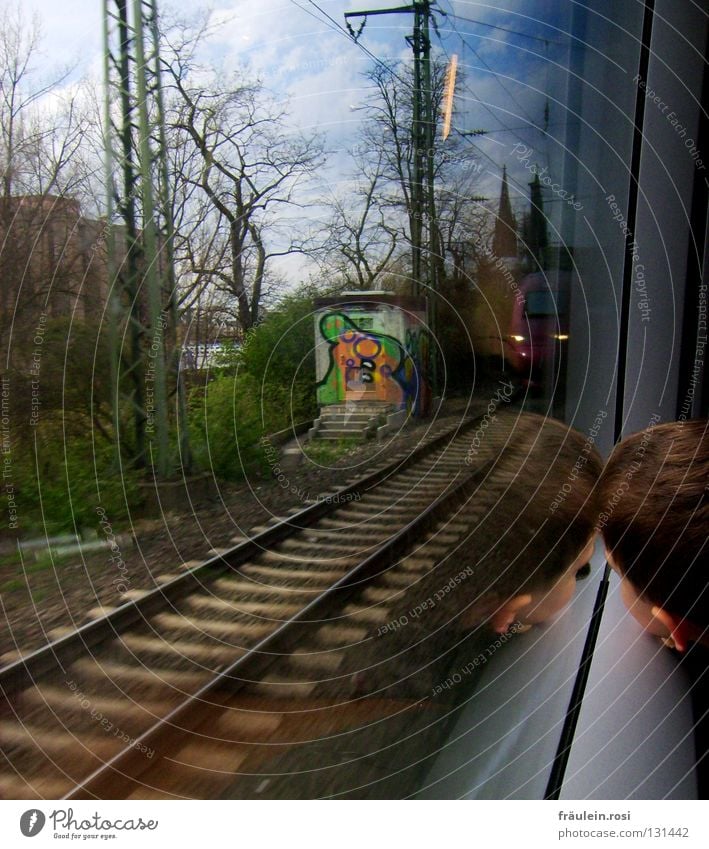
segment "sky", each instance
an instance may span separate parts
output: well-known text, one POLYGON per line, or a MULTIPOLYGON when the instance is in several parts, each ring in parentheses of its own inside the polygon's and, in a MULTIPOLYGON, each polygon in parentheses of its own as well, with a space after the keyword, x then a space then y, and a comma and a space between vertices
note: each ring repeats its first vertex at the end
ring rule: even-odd
MULTIPOLYGON (((513 205, 521 210, 527 204, 530 162, 558 173, 562 151, 553 128, 563 126, 565 117, 555 98, 561 98, 566 84, 563 67, 569 43, 563 31, 573 3, 554 0, 497 0, 493 3, 440 0, 435 16, 437 31, 432 32, 432 51, 441 55, 458 54, 461 79, 455 95, 454 132, 485 128, 489 134, 469 140, 480 153, 479 195, 498 198, 503 163, 508 168, 513 205), (534 152, 526 164, 521 154, 526 148, 534 152), (547 107, 548 134, 542 133, 547 107)), ((370 53, 386 64, 411 58, 411 50, 405 39, 411 32, 412 15, 396 14, 369 17, 356 45, 343 29, 345 11, 401 6, 402 0, 231 0, 215 0, 207 7, 197 0, 158 0, 159 12, 167 18, 176 11, 185 17, 208 8, 214 33, 202 56, 209 65, 229 72, 245 66, 286 104, 295 127, 325 133, 329 150, 342 152, 356 143, 368 87, 363 73, 374 65, 370 53)), ((100 88, 102 73, 102 0, 22 0, 23 15, 38 14, 44 36, 40 61, 48 67, 76 65, 74 76, 88 76, 100 88)), ((335 155, 326 176, 333 192, 346 185, 345 157, 335 155)))
MULTIPOLYGON (((208 51, 210 60, 228 70, 244 63, 260 76, 269 88, 289 98, 294 117, 300 125, 346 132, 360 120, 354 109, 364 101, 365 81, 360 74, 373 64, 365 48, 385 62, 411 57, 405 38, 411 31, 411 14, 395 14, 368 18, 358 46, 336 27, 344 25, 344 12, 367 8, 385 8, 403 5, 400 0, 300 0, 214 0, 210 5, 198 0, 157 0, 161 14, 168 16, 178 9, 186 16, 210 7, 212 23, 217 27, 208 51)), ((545 0, 500 0, 494 3, 440 1, 437 5, 438 34, 431 36, 435 53, 457 53, 466 79, 465 89, 456 93, 459 129, 475 129, 479 124, 492 131, 542 121, 543 99, 536 90, 549 84, 550 63, 543 58, 554 59, 561 36, 548 23, 562 16, 553 9, 573 5, 545 0)), ((34 12, 40 17, 44 37, 42 59, 48 65, 77 64, 77 72, 100 79, 102 68, 102 0, 22 0, 22 8, 28 17, 34 12)), ((9 6, 14 0, 0 0, 9 6)))

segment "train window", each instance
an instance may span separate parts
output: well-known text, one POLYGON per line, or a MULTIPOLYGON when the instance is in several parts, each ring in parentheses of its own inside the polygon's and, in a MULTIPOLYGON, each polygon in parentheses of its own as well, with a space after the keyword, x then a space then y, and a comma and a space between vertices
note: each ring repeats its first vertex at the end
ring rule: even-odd
MULTIPOLYGON (((682 397, 676 350, 696 337, 702 290, 695 280, 693 326, 684 319, 689 257, 703 241, 704 227, 690 219, 691 198, 701 190, 702 164, 697 144, 707 21, 697 8, 680 10, 671 4, 551 4, 530 1, 513 7, 457 9, 440 22, 441 56, 457 54, 461 75, 454 111, 458 160, 472 155, 474 166, 441 174, 442 190, 460 198, 461 173, 468 181, 466 191, 489 199, 464 206, 455 224, 478 222, 476 234, 448 230, 450 288, 435 308, 449 389, 466 385, 457 373, 476 368, 472 397, 493 398, 496 382, 508 379, 519 392, 510 406, 565 420, 606 455, 621 435, 676 417, 682 397)), ((424 764, 415 783, 404 768, 388 788, 425 797, 514 798, 579 797, 653 794, 693 797, 691 719, 685 680, 623 614, 599 548, 592 559, 590 577, 579 584, 572 604, 553 621, 513 637, 463 649, 461 665, 481 657, 474 676, 454 670, 428 750, 409 760, 424 764), (666 783, 646 780, 653 766, 642 762, 646 737, 668 765, 666 783), (631 750, 616 760, 609 751, 625 724, 633 727, 631 750), (643 670, 635 697, 629 699, 621 681, 643 670), (612 778, 593 756, 600 749, 613 761, 612 778), (593 669, 593 684, 584 691, 581 667, 593 669), (618 689, 609 709, 604 675, 618 689), (602 716, 607 742, 593 725, 594 716, 602 716), (589 747, 578 727, 579 720, 594 743, 589 747), (617 647, 618 633, 633 647, 617 647)))
MULTIPOLYGON (((698 10, 661 3, 616 6, 578 3, 545 19, 541 4, 524 4, 535 25, 555 24, 546 56, 566 45, 565 58, 538 76, 552 88, 539 87, 550 100, 542 134, 499 144, 498 151, 514 152, 533 178, 523 181, 509 156, 505 168, 512 198, 524 199, 524 181, 530 184, 528 218, 543 205, 549 233, 546 252, 527 249, 527 269, 568 269, 568 346, 536 364, 542 374, 526 382, 525 406, 565 418, 608 454, 614 440, 657 422, 701 415, 703 362, 702 315, 707 310, 702 288, 706 218, 706 146, 706 117, 699 108, 706 71, 707 17, 698 10), (537 174, 544 171, 543 189, 535 193, 537 174), (558 74, 562 67, 568 75, 564 86, 558 74)), ((694 751, 691 744, 692 714, 686 674, 625 616, 613 577, 608 585, 601 555, 596 555, 590 580, 574 600, 573 626, 562 617, 536 643, 528 634, 496 656, 446 742, 422 795, 479 798, 603 798, 694 797, 694 751), (582 660, 592 669, 587 687, 575 672, 582 660), (648 750, 668 768, 660 780, 648 750), (533 695, 511 701, 533 681, 533 695), (638 680, 638 692, 629 693, 628 676, 638 680), (544 639, 552 640, 555 650, 543 648, 544 639)), ((527 318, 565 314, 548 287, 521 284, 527 318)), ((490 98, 501 115, 520 117, 518 90, 512 89, 507 100, 490 98)), ((533 371, 525 362, 514 367, 519 376, 533 371)), ((515 329, 518 350, 529 331, 515 329)), ((509 87, 517 77, 507 69, 504 82, 509 87)), ((531 39, 519 53, 536 53, 531 39)), ((534 97, 520 101, 528 111, 534 97)))
MULTIPOLYGON (((434 395, 461 395, 499 417, 500 408, 564 421, 606 456, 620 435, 675 416, 680 388, 676 351, 693 330, 683 323, 688 247, 699 233, 687 214, 703 166, 697 139, 706 18, 698 11, 659 0, 654 4, 558 4, 531 0, 506 4, 446 3, 431 9, 433 84, 454 93, 450 132, 436 141, 434 204, 425 211, 411 207, 401 229, 425 243, 395 269, 385 288, 428 297, 430 326, 439 351, 434 395), (428 284, 410 292, 411 270, 418 262, 428 284), (454 54, 459 76, 450 83, 454 54), (512 387, 509 397, 500 395, 500 385, 512 387)), ((613 651, 613 629, 633 632, 619 611, 612 581, 608 609, 603 611, 610 580, 599 545, 568 607, 525 633, 476 631, 468 640, 446 633, 452 671, 447 678, 430 679, 441 646, 434 640, 428 646, 416 629, 431 613, 420 613, 414 626, 407 607, 387 632, 390 650, 397 658, 394 685, 379 673, 380 658, 364 673, 361 693, 391 694, 392 700, 423 697, 430 710, 389 736, 379 727, 362 749, 344 744, 335 754, 349 764, 360 794, 487 798, 538 798, 559 796, 566 777, 570 795, 588 793, 591 780, 604 789, 604 775, 580 779, 583 743, 574 748, 573 782, 566 768, 584 698, 601 698, 602 684, 591 696, 583 690, 580 668, 592 667, 600 679, 613 651), (604 643, 593 667, 591 649, 599 639, 604 643), (361 765, 368 755, 373 763, 369 772, 361 765), (422 724, 428 736, 412 734, 422 724)), ((392 190, 402 178, 407 189, 427 171, 417 172, 417 149, 410 149, 405 169, 397 172, 397 145, 411 129, 411 112, 395 112, 412 66, 410 56, 398 63, 363 60, 360 99, 351 107, 372 119, 363 132, 368 145, 352 147, 355 165, 376 139, 387 166, 378 178, 392 190)), ((692 756, 683 740, 690 725, 685 693, 671 673, 672 659, 663 656, 641 686, 662 691, 664 702, 647 698, 648 710, 631 715, 616 705, 616 721, 643 727, 674 698, 682 715, 677 734, 668 734, 662 749, 676 774, 691 774, 692 756)), ((410 22, 400 9, 382 29, 363 29, 357 43, 371 47, 410 37, 410 22)), ((653 656, 654 646, 636 633, 637 649, 624 668, 629 676, 653 656)), ((691 779, 664 790, 692 796, 691 779)), ((639 744, 629 761, 642 774, 639 744)), ((389 225, 397 216, 390 205, 386 214, 389 225)))
MULTIPOLYGON (((124 233, 107 251, 128 269, 113 298, 105 371, 75 388, 77 411, 67 418, 63 392, 39 402, 35 386, 67 368, 54 323, 28 322, 22 408, 35 442, 58 478, 92 465, 73 452, 93 425, 105 439, 105 498, 142 498, 152 484, 170 535, 185 531, 189 569, 145 577, 163 607, 136 582, 99 609, 145 629, 105 648, 106 671, 130 682, 127 695, 153 691, 122 662, 132 659, 205 697, 190 702, 234 707, 234 713, 193 727, 235 736, 238 752, 229 760, 218 737, 208 767, 184 740, 201 788, 228 798, 689 798, 697 794, 691 694, 687 671, 625 614, 597 532, 592 496, 604 459, 619 439, 661 421, 686 420, 707 413, 707 163, 707 17, 699 3, 523 0, 418 2, 363 12, 340 3, 277 4, 231 19, 222 9, 177 27, 144 85, 153 102, 132 105, 124 81, 143 78, 122 30, 158 36, 158 21, 132 28, 107 12, 107 31, 120 36, 105 64, 117 97, 106 104, 108 137, 125 121, 109 157, 127 148, 143 157, 162 137, 154 117, 170 115, 165 169, 157 156, 131 175, 132 157, 119 156, 105 222, 125 213, 124 233), (217 535, 207 563, 195 567, 192 550, 204 537, 201 493, 213 479, 230 481, 217 535), (199 582, 205 565, 214 597, 178 596, 179 581, 199 582), (180 298, 155 276, 164 252, 180 275, 180 298), (194 509, 194 528, 172 512, 180 499, 194 509), (217 668, 219 691, 203 688, 205 663, 217 668), (163 213, 164 242, 148 219, 156 203, 163 213), (152 73, 160 66, 167 81, 164 105, 152 73), (178 219, 173 251, 164 250, 172 230, 170 200, 178 219), (172 364, 163 350, 180 342, 183 358, 172 364), (234 566, 222 539, 247 557, 234 566), (170 470, 211 472, 170 481, 170 470), (144 302, 141 273, 155 277, 144 302), (174 199, 163 183, 168 172, 178 185, 174 199), (139 186, 145 215, 133 216, 139 186), (115 463, 125 465, 127 486, 115 475, 115 463), (159 174, 155 194, 143 182, 159 174), (53 429, 34 429, 43 415, 53 429)), ((74 493, 87 523, 103 515, 99 545, 120 548, 105 511, 74 493)), ((22 507, 41 465, 32 461, 16 484, 22 507)), ((67 499, 37 490, 40 514, 67 499)), ((8 484, 7 515, 17 528, 14 489, 8 484)), ((173 796, 190 795, 175 768, 173 796)), ((115 3, 121 15, 154 5, 115 3)), ((1 226, 14 206, 7 197, 0 205, 1 226)), ((82 369, 100 348, 85 344, 82 369)), ((5 477, 13 472, 8 430, 5 477)))

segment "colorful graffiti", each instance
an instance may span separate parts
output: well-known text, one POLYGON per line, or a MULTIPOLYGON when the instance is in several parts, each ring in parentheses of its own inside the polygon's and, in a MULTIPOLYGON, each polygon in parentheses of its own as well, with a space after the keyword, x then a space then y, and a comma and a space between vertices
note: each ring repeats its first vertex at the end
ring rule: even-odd
POLYGON ((405 348, 394 336, 362 328, 343 312, 328 312, 319 319, 320 336, 329 344, 327 369, 317 384, 318 404, 323 405, 350 400, 372 400, 389 402, 399 409, 407 409, 418 415, 426 410, 430 396, 427 381, 421 379, 421 363, 427 363, 427 358, 422 361, 416 358, 428 344, 420 339, 425 334, 407 332, 407 344, 405 348), (409 348, 409 340, 415 347, 416 355, 411 356, 414 348, 409 348))
POLYGON ((407 397, 414 399, 413 404, 413 412, 417 417, 429 413, 431 401, 431 388, 429 378, 430 373, 431 355, 430 336, 428 330, 422 325, 412 328, 407 328, 405 338, 405 347, 408 355, 404 364, 404 387, 407 397))

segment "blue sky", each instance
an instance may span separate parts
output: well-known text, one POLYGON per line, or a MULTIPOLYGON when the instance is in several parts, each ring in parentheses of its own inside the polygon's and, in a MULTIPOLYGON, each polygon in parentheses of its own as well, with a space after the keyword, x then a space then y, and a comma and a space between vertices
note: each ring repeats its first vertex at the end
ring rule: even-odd
MULTIPOLYGON (((564 61, 568 40, 562 31, 573 4, 554 0, 501 0, 491 3, 441 1, 437 6, 449 15, 437 14, 438 33, 432 32, 433 50, 448 55, 458 53, 463 80, 456 93, 455 125, 459 130, 488 129, 489 135, 472 141, 479 150, 483 166, 478 193, 497 198, 502 164, 508 165, 513 203, 520 209, 526 205, 525 195, 531 176, 514 152, 523 143, 534 150, 532 161, 552 172, 560 170, 561 149, 552 137, 566 117, 553 98, 563 96, 564 76, 557 64, 564 61), (547 101, 549 105, 549 136, 541 132, 547 101)), ((404 38, 411 32, 412 15, 404 14, 369 17, 358 46, 337 27, 344 24, 344 11, 401 6, 401 0, 321 0, 316 4, 306 0, 213 0, 210 6, 215 32, 204 55, 210 65, 228 70, 247 65, 277 96, 287 100, 294 124, 304 129, 316 129, 327 134, 329 147, 336 150, 354 145, 362 113, 357 110, 366 97, 366 82, 362 75, 373 63, 363 47, 385 62, 408 59, 412 53, 404 38)), ((22 0, 23 12, 29 17, 34 10, 41 19, 44 36, 42 62, 55 65, 77 63, 77 74, 88 75, 100 84, 102 69, 102 0, 22 0)), ((160 11, 167 16, 176 8, 185 16, 206 7, 196 0, 181 0, 180 4, 159 0, 160 11)), ((344 177, 336 163, 329 177, 335 188, 344 177)))
MULTIPOLYGON (((246 64, 259 74, 270 89, 289 96, 299 123, 344 129, 357 121, 351 110, 363 101, 364 81, 360 74, 372 64, 367 54, 335 27, 344 24, 344 11, 401 5, 401 0, 320 0, 316 5, 307 0, 215 0, 210 5, 213 22, 219 25, 207 52, 211 60, 228 68, 246 64)), ((441 1, 437 6, 450 15, 436 14, 440 35, 433 33, 433 50, 458 54, 467 79, 464 89, 457 94, 458 122, 463 130, 481 126, 494 130, 542 120, 543 100, 535 90, 548 83, 549 71, 543 57, 554 58, 561 36, 543 21, 554 21, 561 15, 554 11, 572 4, 540 0, 505 0, 493 3, 441 1)), ((32 9, 41 17, 44 36, 44 61, 58 64, 77 62, 79 71, 101 77, 101 0, 21 0, 28 17, 32 9)), ((401 14, 369 18, 359 43, 386 62, 409 57, 411 52, 404 39, 411 32, 411 15, 401 14)), ((206 7, 196 0, 160 1, 160 9, 166 16, 175 8, 185 15, 206 7)))

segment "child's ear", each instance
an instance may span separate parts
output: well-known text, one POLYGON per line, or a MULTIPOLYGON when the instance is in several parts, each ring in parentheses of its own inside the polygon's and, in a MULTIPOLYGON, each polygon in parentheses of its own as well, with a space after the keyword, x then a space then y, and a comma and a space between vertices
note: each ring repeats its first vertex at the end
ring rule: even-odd
POLYGON ((520 594, 509 600, 499 607, 490 619, 491 626, 496 633, 503 634, 507 633, 510 627, 518 618, 517 614, 523 608, 531 604, 533 599, 531 594, 520 594))
POLYGON ((690 623, 658 606, 653 606, 651 611, 653 616, 661 622, 669 631, 675 648, 680 652, 686 651, 688 644, 694 635, 694 630, 690 623))

